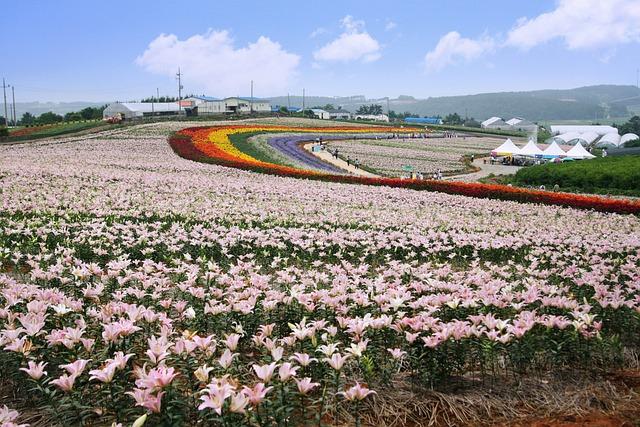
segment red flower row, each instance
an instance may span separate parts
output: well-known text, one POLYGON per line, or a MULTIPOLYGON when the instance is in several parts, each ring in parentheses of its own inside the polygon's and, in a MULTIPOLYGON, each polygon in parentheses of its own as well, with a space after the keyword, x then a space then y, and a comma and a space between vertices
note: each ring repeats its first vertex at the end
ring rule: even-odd
POLYGON ((230 156, 225 152, 202 142, 203 138, 212 128, 188 128, 177 133, 169 138, 169 143, 176 154, 186 159, 275 175, 331 182, 373 185, 432 191, 474 197, 563 206, 581 209, 592 209, 597 211, 627 214, 640 214, 640 202, 632 200, 614 199, 602 197, 543 191, 498 185, 449 181, 421 180, 406 180, 394 178, 371 178, 342 175, 325 174, 261 162, 251 162, 230 156))

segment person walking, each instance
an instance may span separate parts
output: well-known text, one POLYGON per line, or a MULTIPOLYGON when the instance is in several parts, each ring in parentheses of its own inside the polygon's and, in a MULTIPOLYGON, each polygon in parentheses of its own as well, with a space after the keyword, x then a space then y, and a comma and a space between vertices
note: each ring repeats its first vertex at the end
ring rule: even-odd
POLYGON ((351 160, 349 156, 347 156, 346 161, 348 167, 352 166, 351 165, 351 160))

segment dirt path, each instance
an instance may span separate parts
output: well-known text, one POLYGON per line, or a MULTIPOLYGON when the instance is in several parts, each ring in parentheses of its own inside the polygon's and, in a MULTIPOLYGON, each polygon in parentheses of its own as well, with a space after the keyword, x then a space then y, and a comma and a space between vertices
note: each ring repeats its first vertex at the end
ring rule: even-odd
POLYGON ((312 147, 317 143, 308 143, 303 145, 304 149, 310 152, 315 156, 324 161, 332 164, 344 170, 345 171, 357 176, 370 177, 381 177, 378 175, 374 174, 362 169, 357 168, 353 165, 349 165, 343 160, 339 158, 337 159, 333 157, 330 153, 324 150, 313 152, 312 147))
POLYGON ((479 171, 465 174, 450 176, 443 178, 446 180, 472 182, 488 176, 491 174, 498 175, 505 175, 514 174, 522 167, 518 166, 507 166, 500 164, 490 164, 488 156, 484 158, 478 158, 474 160, 473 165, 479 168, 479 171), (484 163, 485 159, 487 163, 484 163))

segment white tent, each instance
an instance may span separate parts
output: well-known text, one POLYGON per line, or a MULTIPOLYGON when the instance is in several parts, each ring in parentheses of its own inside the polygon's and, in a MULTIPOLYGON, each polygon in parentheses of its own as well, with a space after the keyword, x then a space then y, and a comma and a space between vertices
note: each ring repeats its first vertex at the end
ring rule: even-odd
POLYGON ((528 143, 522 148, 520 150, 519 155, 533 157, 542 157, 544 153, 534 142, 531 138, 528 143))
POLYGON ((578 142, 578 143, 569 150, 566 154, 569 157, 576 159, 587 159, 597 157, 587 151, 582 145, 582 144, 578 142))
POLYGON ((562 156, 566 156, 566 154, 564 150, 555 142, 557 141, 553 141, 553 143, 543 151, 543 154, 545 158, 553 158, 562 156))
POLYGON ((625 143, 639 139, 638 135, 632 133, 628 133, 624 135, 623 135, 620 140, 620 146, 623 146, 625 143))
POLYGON ((493 155, 500 156, 509 156, 516 155, 520 154, 520 149, 513 143, 511 139, 507 139, 504 143, 490 153, 493 155))

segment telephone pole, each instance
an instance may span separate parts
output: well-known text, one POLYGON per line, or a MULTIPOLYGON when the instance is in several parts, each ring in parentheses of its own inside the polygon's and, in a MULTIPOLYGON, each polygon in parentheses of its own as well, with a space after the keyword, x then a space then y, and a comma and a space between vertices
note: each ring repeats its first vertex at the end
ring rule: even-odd
POLYGON ((15 90, 14 92, 15 87, 16 86, 12 85, 12 95, 13 113, 13 126, 16 126, 17 124, 16 110, 15 97, 15 90))
POLYGON ((183 88, 183 86, 181 84, 181 80, 182 74, 180 70, 180 68, 178 68, 178 73, 176 74, 178 81, 178 101, 179 111, 179 115, 181 115, 181 91, 183 88))
POLYGON ((253 114, 253 80, 251 80, 251 93, 250 98, 251 96, 250 105, 250 114, 253 114))
POLYGON ((291 110, 290 99, 290 95, 288 92, 287 97, 287 110, 289 117, 291 114, 291 110))
POLYGON ((4 99, 4 110, 5 126, 8 127, 7 99, 6 98, 6 88, 8 87, 5 82, 5 78, 3 76, 3 86, 2 84, 4 99))
POLYGON ((388 95, 386 98, 387 106, 387 115, 390 115, 390 103, 388 95))
POLYGON ((303 88, 302 105, 302 110, 303 116, 304 118, 305 108, 305 89, 303 88))

